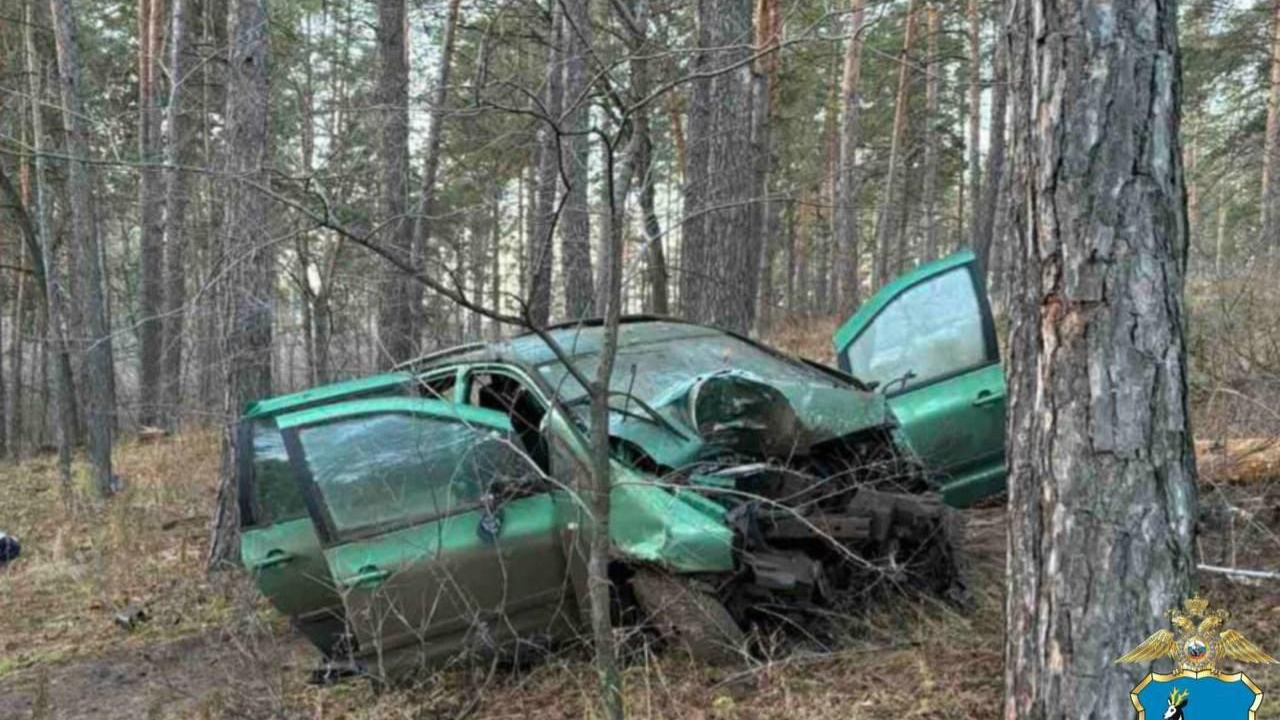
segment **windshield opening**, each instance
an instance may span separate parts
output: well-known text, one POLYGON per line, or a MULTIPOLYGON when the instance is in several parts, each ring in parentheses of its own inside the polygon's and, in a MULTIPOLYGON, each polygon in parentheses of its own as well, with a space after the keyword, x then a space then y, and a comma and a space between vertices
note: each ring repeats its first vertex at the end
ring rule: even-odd
MULTIPOLYGON (((628 393, 656 406, 668 401, 667 393, 696 377, 726 370, 748 371, 768 381, 841 387, 840 381, 816 368, 775 355, 739 338, 719 332, 673 339, 656 339, 619 348, 610 384, 612 391, 628 393)), ((565 402, 574 402, 586 395, 586 390, 567 371, 560 361, 552 361, 539 366, 538 370, 554 392, 565 402)), ((594 379, 600 356, 595 352, 576 356, 572 360, 575 368, 589 380, 594 379)))

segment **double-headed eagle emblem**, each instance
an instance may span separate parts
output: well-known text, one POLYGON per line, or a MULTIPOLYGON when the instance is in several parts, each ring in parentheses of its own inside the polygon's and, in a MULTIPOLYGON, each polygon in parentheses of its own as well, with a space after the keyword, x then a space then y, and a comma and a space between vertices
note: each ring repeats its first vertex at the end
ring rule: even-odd
POLYGON ((1148 662, 1166 657, 1173 658, 1177 670, 1218 672, 1217 664, 1225 658, 1247 663, 1273 664, 1280 662, 1266 653, 1238 632, 1231 629, 1220 629, 1229 617, 1227 611, 1220 609, 1209 611, 1209 603, 1197 595, 1183 602, 1183 610, 1171 609, 1166 614, 1177 632, 1161 628, 1138 646, 1114 662, 1121 663, 1148 662))

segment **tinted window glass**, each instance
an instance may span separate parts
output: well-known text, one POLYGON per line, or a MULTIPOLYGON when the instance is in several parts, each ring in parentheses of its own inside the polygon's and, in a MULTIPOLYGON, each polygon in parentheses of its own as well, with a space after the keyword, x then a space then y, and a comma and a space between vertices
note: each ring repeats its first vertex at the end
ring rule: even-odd
POLYGON ((282 437, 272 420, 257 420, 252 423, 253 465, 254 488, 256 493, 255 518, 257 525, 266 525, 305 516, 307 512, 302 493, 293 476, 282 437))
MULTIPOLYGON (((884 384, 902 378, 910 371, 916 375, 904 387, 909 388, 958 371, 983 364, 988 360, 980 305, 969 270, 962 267, 916 285, 892 300, 846 351, 851 373, 860 379, 884 384)), ((897 391, 900 386, 896 383, 891 390, 897 391)))
POLYGON ((298 433, 313 478, 340 536, 371 528, 387 528, 474 507, 493 481, 514 480, 531 473, 529 464, 502 433, 449 420, 404 414, 385 414, 358 417, 303 429, 298 433))

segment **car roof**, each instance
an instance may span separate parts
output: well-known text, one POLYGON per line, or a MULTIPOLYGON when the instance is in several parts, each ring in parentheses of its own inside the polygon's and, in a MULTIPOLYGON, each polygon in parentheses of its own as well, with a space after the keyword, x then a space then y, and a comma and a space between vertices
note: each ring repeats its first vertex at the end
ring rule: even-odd
MULTIPOLYGON (((539 335, 530 332, 504 340, 483 344, 469 344, 432 353, 400 365, 399 368, 423 371, 439 365, 485 361, 510 362, 536 367, 556 359, 550 347, 539 335)), ((732 334, 718 328, 670 318, 645 315, 624 317, 619 328, 619 347, 687 338, 732 334)), ((597 353, 600 349, 604 333, 603 321, 599 319, 587 319, 550 326, 546 332, 572 357, 597 353)))
POLYGON ((337 399, 363 395, 395 387, 412 381, 413 373, 401 371, 387 373, 328 384, 284 395, 260 399, 249 403, 245 408, 244 417, 248 419, 272 416, 285 412, 300 410, 313 405, 337 399))

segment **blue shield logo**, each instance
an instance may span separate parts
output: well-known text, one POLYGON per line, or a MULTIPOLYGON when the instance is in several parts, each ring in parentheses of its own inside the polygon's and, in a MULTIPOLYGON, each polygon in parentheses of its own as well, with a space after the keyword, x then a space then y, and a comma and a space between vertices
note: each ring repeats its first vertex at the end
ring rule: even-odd
POLYGON ((1131 699, 1140 720, 1255 720, 1263 695, 1258 686, 1243 673, 1226 674, 1209 671, 1182 670, 1171 674, 1150 674, 1132 690, 1131 699))

